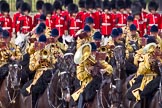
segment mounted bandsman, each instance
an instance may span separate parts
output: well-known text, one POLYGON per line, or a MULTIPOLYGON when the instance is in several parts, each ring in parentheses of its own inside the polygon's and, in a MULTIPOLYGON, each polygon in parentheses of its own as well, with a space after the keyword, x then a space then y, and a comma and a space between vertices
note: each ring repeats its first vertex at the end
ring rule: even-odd
MULTIPOLYGON (((81 101, 81 105, 83 105, 83 100, 85 99, 89 99, 85 101, 87 101, 95 96, 95 94, 91 97, 84 97, 87 96, 86 92, 83 91, 87 88, 86 87, 90 86, 89 84, 94 81, 93 80, 100 79, 95 75, 98 74, 93 71, 95 70, 98 72, 102 71, 104 73, 108 74, 112 74, 113 69, 112 66, 105 62, 105 60, 97 60, 96 51, 97 47, 96 47, 95 43, 91 42, 92 43, 86 43, 81 46, 76 52, 74 58, 74 62, 78 65, 77 68, 76 74, 78 79, 80 80, 81 84, 81 88, 72 94, 72 97, 74 101, 77 101, 79 98, 79 104, 81 101), (98 65, 100 65, 98 70, 95 69, 97 69, 96 66, 98 65)), ((98 83, 100 86, 101 82, 101 79, 98 83)), ((99 89, 97 85, 96 87, 95 90, 99 89)), ((90 91, 91 93, 95 91, 90 91)), ((96 81, 95 83, 97 83, 96 81)))

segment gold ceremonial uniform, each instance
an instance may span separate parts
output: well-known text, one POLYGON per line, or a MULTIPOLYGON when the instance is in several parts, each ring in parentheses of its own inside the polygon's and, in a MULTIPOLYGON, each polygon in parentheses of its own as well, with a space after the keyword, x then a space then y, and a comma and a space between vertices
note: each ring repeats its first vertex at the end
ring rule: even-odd
MULTIPOLYGON (((85 43, 92 42, 93 40, 93 36, 96 31, 97 30, 93 29, 91 31, 91 36, 83 38, 84 39, 80 39, 78 36, 77 43, 77 49, 82 45, 85 43)), ((78 31, 77 34, 79 34, 84 30, 82 29, 78 31)))
POLYGON ((132 91, 133 95, 135 96, 137 100, 141 100, 140 99, 139 89, 141 91, 143 91, 144 87, 158 75, 153 71, 151 69, 149 60, 151 56, 151 55, 154 51, 156 46, 155 45, 151 43, 151 44, 146 45, 143 49, 144 53, 143 51, 144 54, 142 55, 143 57, 143 61, 139 63, 139 66, 136 74, 133 79, 131 79, 129 83, 130 83, 131 87, 132 85, 135 81, 134 79, 138 77, 140 75, 144 75, 143 80, 142 78, 141 86, 132 91))
POLYGON ((49 52, 55 55, 57 55, 55 57, 58 55, 63 55, 63 51, 66 51, 68 47, 69 46, 67 46, 64 44, 58 41, 54 42, 56 43, 51 43, 46 46, 46 50, 47 48, 49 52))
POLYGON ((15 59, 16 60, 21 60, 22 58, 22 54, 20 50, 20 47, 12 43, 9 43, 6 47, 5 49, 0 49, 0 67, 7 63, 11 56, 12 58, 12 55, 15 59))
MULTIPOLYGON (((74 93, 73 92, 72 96, 74 100, 74 101, 78 100, 79 96, 83 91, 89 82, 91 82, 93 78, 91 75, 91 73, 89 69, 90 68, 94 66, 97 62, 93 56, 91 55, 89 56, 88 57, 88 58, 77 66, 77 68, 76 75, 79 80, 80 80, 81 84, 81 88, 74 93)), ((112 74, 113 70, 112 66, 110 65, 105 61, 104 60, 100 60, 99 62, 101 66, 101 68, 105 70, 107 72, 105 73, 112 74)), ((85 49, 85 51, 83 51, 83 56, 80 58, 83 60, 86 58, 88 53, 87 54, 87 50, 85 46, 86 51, 85 49)))
POLYGON ((29 70, 30 69, 32 71, 36 71, 36 73, 34 77, 34 79, 30 86, 25 89, 30 93, 31 86, 36 84, 37 81, 43 73, 45 71, 49 69, 50 69, 54 68, 52 67, 53 65, 51 64, 55 64, 57 61, 55 57, 49 52, 48 53, 48 49, 44 49, 37 51, 33 54, 30 56, 29 70))

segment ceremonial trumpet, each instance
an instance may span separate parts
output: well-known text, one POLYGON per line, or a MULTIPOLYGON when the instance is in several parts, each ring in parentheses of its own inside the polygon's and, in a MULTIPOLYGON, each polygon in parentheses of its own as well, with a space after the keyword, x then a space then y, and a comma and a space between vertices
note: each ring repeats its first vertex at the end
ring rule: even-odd
POLYGON ((108 50, 107 46, 101 46, 99 49, 100 52, 106 52, 104 53, 108 52, 108 50))
POLYGON ((41 53, 41 59, 46 60, 48 58, 48 54, 49 55, 47 50, 42 50, 41 53))

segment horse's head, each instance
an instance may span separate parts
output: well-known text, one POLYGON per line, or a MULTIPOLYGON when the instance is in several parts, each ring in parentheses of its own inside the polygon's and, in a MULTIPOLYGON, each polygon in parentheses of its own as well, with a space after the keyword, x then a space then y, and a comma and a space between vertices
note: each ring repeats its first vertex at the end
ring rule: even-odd
POLYGON ((16 39, 15 40, 15 44, 19 46, 21 49, 25 47, 27 40, 27 36, 26 36, 23 34, 18 34, 16 39))
POLYGON ((22 67, 17 64, 10 64, 9 67, 9 78, 8 76, 9 79, 7 80, 11 82, 11 88, 16 89, 18 89, 20 87, 21 77, 21 71, 22 67))
POLYGON ((121 79, 125 78, 124 77, 123 75, 124 75, 123 71, 125 70, 125 49, 121 46, 117 46, 114 48, 114 52, 113 52, 116 64, 116 68, 115 72, 116 76, 117 77, 121 79))
POLYGON ((66 42, 68 46, 68 48, 66 52, 67 53, 73 53, 73 55, 76 51, 76 41, 75 40, 71 42, 66 42))
POLYGON ((69 102, 70 100, 70 94, 73 90, 73 82, 75 74, 76 69, 76 65, 74 63, 74 59, 73 61, 74 55, 71 53, 66 53, 64 56, 63 60, 62 58, 61 66, 60 79, 62 92, 64 100, 69 102))

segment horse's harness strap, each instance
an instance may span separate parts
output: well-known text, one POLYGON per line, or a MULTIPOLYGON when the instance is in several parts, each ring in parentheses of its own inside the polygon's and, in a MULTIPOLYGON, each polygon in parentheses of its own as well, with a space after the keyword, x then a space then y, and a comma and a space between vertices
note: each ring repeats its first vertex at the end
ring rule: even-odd
POLYGON ((66 71, 62 71, 64 72, 59 72, 58 75, 59 76, 63 75, 67 73, 66 71))
POLYGON ((64 57, 70 55, 75 55, 72 53, 66 53, 65 52, 64 57))

